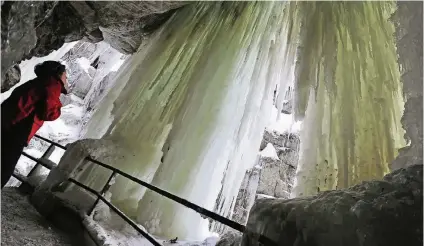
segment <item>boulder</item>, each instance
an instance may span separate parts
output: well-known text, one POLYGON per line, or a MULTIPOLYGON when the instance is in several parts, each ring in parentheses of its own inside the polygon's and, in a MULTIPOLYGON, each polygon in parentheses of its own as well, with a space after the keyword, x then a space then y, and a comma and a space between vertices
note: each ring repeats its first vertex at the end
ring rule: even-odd
MULTIPOLYGON (((279 245, 294 246, 327 246, 332 245, 355 246, 396 246, 401 245, 416 246, 423 245, 423 165, 414 165, 406 168, 399 169, 385 176, 383 180, 368 181, 344 190, 325 191, 315 196, 296 198, 288 200, 278 199, 258 199, 252 208, 247 225, 248 230, 262 234, 273 240, 279 245)), ((255 238, 246 234, 243 238, 242 245, 259 245, 255 238)))

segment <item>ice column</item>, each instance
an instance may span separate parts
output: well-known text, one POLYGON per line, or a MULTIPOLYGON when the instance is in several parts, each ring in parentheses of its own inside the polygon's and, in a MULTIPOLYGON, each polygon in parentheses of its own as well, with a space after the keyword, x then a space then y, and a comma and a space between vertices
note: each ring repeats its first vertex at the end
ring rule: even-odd
MULTIPOLYGON (((281 83, 283 89, 287 80, 287 64, 293 64, 294 60, 288 61, 286 57, 294 58, 294 51, 287 48, 287 35, 289 15, 285 13, 286 2, 262 2, 258 3, 228 2, 220 3, 194 5, 186 9, 187 14, 178 13, 174 21, 178 23, 180 18, 185 19, 189 16, 204 16, 196 21, 198 25, 208 30, 209 34, 206 47, 201 54, 201 58, 196 66, 190 79, 190 88, 169 136, 167 140, 165 157, 151 183, 211 210, 218 204, 218 212, 227 215, 231 213, 237 193, 247 168, 251 168, 255 163, 263 131, 269 120, 272 107, 273 92, 277 83, 281 83)), ((139 203, 138 220, 153 234, 168 237, 176 236, 184 238, 197 239, 204 237, 208 232, 208 219, 202 219, 200 215, 182 206, 157 195, 148 190, 139 203)))
POLYGON ((296 68, 295 97, 295 117, 304 121, 301 136, 300 157, 293 196, 308 195, 324 190, 343 188, 353 185, 365 180, 380 178, 389 171, 388 165, 396 156, 399 148, 405 145, 400 119, 402 114, 403 102, 394 38, 394 24, 389 20, 396 7, 394 2, 298 2, 298 13, 302 18, 302 26, 300 37, 299 59, 296 68))

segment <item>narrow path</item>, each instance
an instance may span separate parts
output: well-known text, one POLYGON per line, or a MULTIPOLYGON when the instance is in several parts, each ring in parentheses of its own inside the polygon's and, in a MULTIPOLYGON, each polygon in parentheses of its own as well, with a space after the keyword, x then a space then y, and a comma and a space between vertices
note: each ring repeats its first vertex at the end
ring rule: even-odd
POLYGON ((70 238, 64 233, 51 227, 50 223, 43 218, 28 201, 28 197, 20 193, 17 188, 5 187, 1 192, 1 245, 10 246, 72 246, 70 238))

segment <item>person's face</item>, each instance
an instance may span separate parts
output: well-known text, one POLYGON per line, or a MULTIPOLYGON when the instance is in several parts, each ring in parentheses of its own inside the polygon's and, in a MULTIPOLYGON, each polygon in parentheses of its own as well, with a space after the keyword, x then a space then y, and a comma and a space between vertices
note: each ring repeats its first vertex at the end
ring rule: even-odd
POLYGON ((67 76, 66 72, 63 72, 63 73, 60 78, 61 78, 61 79, 65 86, 66 84, 67 86, 67 76))

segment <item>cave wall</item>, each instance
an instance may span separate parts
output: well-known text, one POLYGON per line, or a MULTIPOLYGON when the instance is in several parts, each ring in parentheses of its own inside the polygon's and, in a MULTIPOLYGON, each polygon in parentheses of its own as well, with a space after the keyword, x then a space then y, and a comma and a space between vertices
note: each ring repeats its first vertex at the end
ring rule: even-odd
POLYGON ((406 132, 405 137, 409 142, 409 146, 401 149, 398 156, 391 165, 391 169, 393 170, 415 164, 423 164, 423 2, 399 1, 395 17, 397 45, 398 60, 400 67, 401 75, 401 79, 403 83, 403 91, 405 99, 404 112, 403 116, 401 120, 402 125, 406 132))
POLYGON ((2 62, 1 67, 2 91, 8 90, 14 83, 4 83, 8 69, 21 61, 35 56, 39 57, 44 56, 61 47, 64 43, 81 40, 92 42, 98 42, 104 40, 121 53, 130 54, 135 52, 145 37, 162 25, 171 15, 173 10, 187 4, 186 2, 147 2, 135 1, 115 2, 97 1, 93 2, 83 1, 66 2, 62 1, 4 1, 1 6, 1 44, 2 62))

